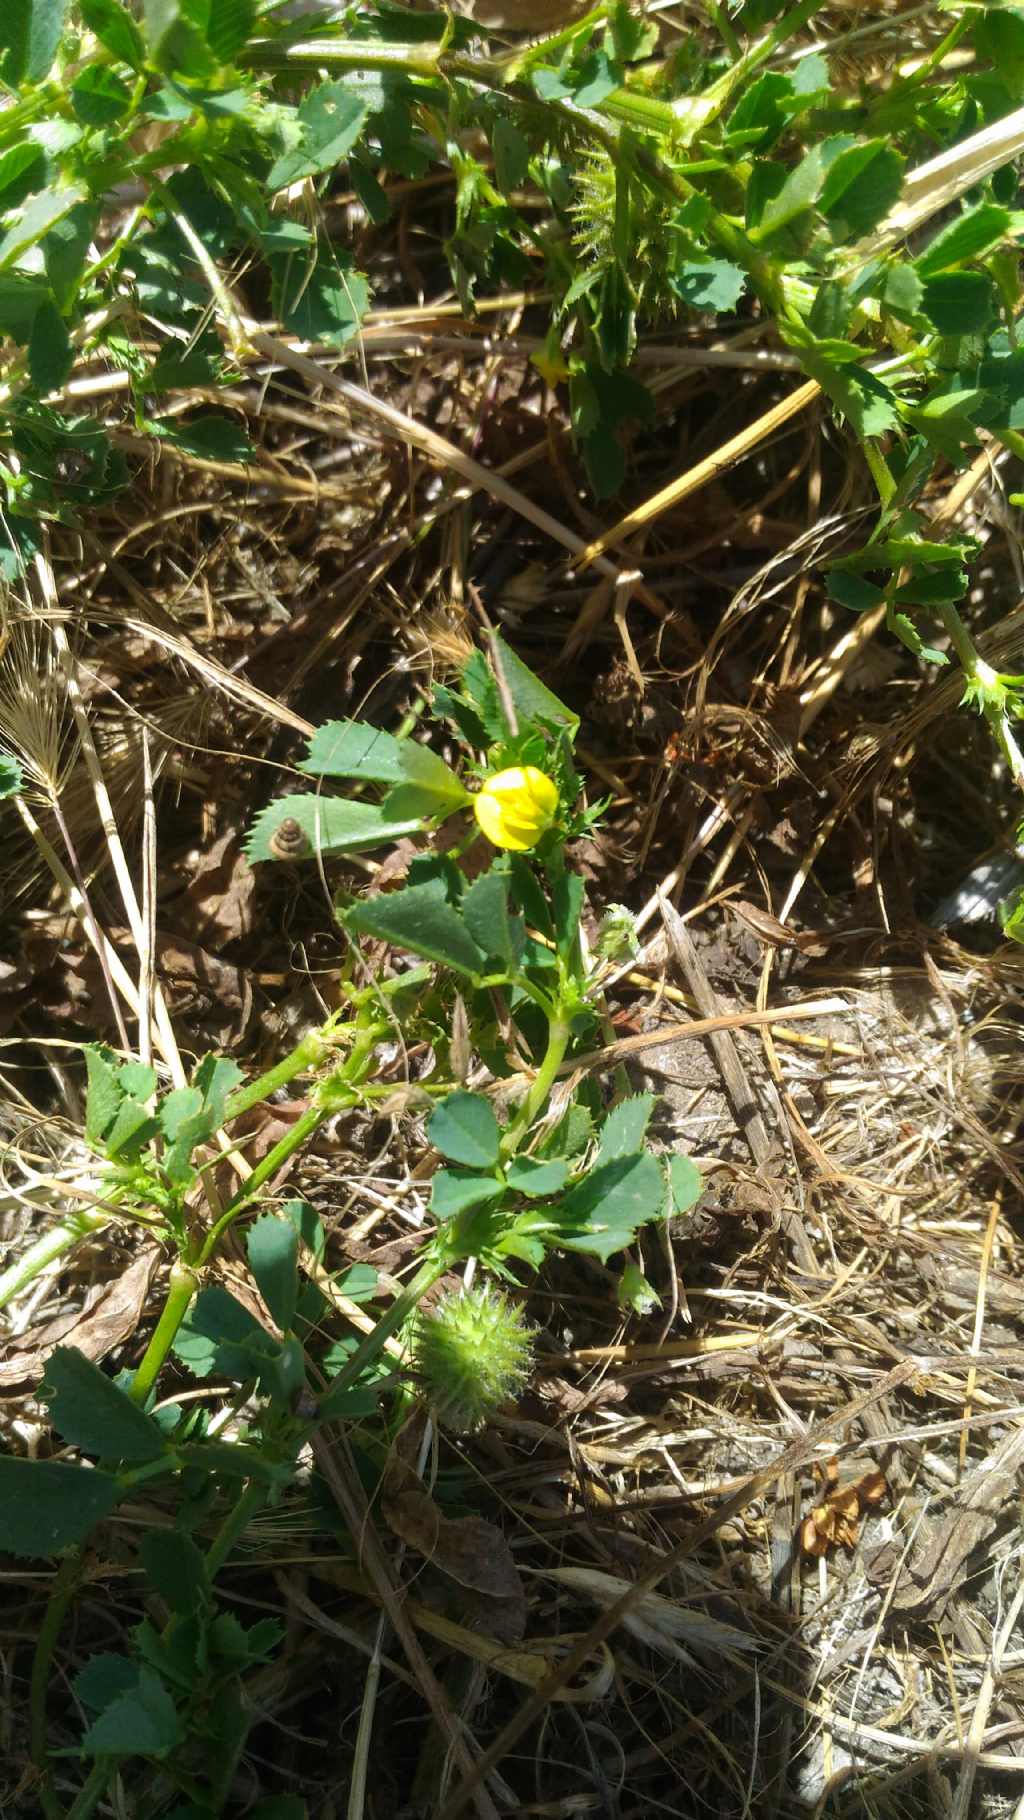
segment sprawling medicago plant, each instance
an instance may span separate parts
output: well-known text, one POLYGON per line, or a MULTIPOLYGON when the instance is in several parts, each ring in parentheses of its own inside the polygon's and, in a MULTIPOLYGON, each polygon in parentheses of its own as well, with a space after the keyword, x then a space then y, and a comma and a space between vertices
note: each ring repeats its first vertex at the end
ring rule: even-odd
MULTIPOLYGON (((609 496, 625 478, 620 426, 655 414, 655 398, 630 368, 640 323, 752 307, 774 328, 847 425, 878 490, 878 517, 865 545, 832 567, 831 594, 854 611, 883 606, 889 630, 923 660, 946 662, 929 629, 937 625, 964 669, 965 697, 985 718, 1016 779, 1024 777, 1013 728, 1024 707, 1024 684, 981 661, 958 613, 975 548, 967 537, 929 538, 918 502, 938 468, 958 467, 985 435, 1020 455, 1024 386, 1018 251, 1024 217, 1017 207, 1018 108, 1024 89, 1024 12, 1011 6, 949 5, 931 52, 878 84, 849 77, 844 40, 800 54, 807 29, 825 34, 821 0, 709 7, 706 30, 663 38, 657 12, 609 0, 545 38, 512 50, 443 8, 411 10, 388 1, 293 13, 274 0, 11 0, 0 13, 0 336, 6 337, 0 453, 10 568, 32 547, 39 515, 72 518, 125 482, 125 455, 67 384, 77 361, 103 359, 125 374, 136 431, 199 455, 244 463, 248 449, 234 419, 210 407, 184 418, 172 408, 183 387, 215 393, 253 353, 253 327, 232 300, 223 275, 242 263, 265 274, 272 312, 287 334, 337 349, 354 338, 368 303, 367 281, 308 205, 341 182, 376 224, 388 220, 390 178, 416 179, 440 164, 456 179, 446 256, 467 310, 478 285, 528 287, 549 300, 550 330, 538 363, 553 384, 563 384, 593 490, 609 496)), ((856 30, 857 52, 869 51, 875 22, 856 30)))
POLYGON ((522 1300, 535 1272, 553 1252, 618 1261, 621 1304, 646 1311, 654 1297, 631 1250, 640 1228, 693 1207, 702 1181, 689 1158, 656 1154, 645 1142, 654 1096, 618 1093, 609 1111, 587 1071, 601 1057, 602 977, 630 934, 618 912, 588 950, 581 935, 584 884, 566 863, 566 844, 594 824, 572 762, 576 719, 497 638, 492 663, 473 655, 456 689, 437 689, 432 714, 461 757, 454 768, 407 726, 402 738, 354 721, 327 724, 314 735, 303 767, 318 788, 276 801, 256 819, 248 848, 254 861, 365 853, 408 842, 404 879, 338 898, 341 1009, 264 1075, 246 1085, 235 1062, 208 1055, 186 1085, 164 1090, 153 1067, 90 1047, 85 1138, 95 1156, 95 1208, 51 1228, 0 1280, 3 1303, 85 1235, 115 1220, 137 1226, 172 1254, 166 1301, 137 1370, 111 1378, 71 1346, 51 1354, 40 1391, 57 1434, 90 1465, 0 1456, 0 1552, 60 1560, 32 1672, 32 1749, 43 1812, 84 1820, 118 1774, 133 1810, 180 1795, 179 1820, 205 1820, 222 1812, 254 1716, 244 1683, 276 1647, 281 1627, 267 1618, 246 1626, 217 1600, 216 1576, 254 1516, 293 1483, 298 1455, 327 1421, 360 1429, 368 1468, 382 1470, 389 1441, 418 1397, 446 1428, 471 1432, 530 1376, 532 1331, 522 1300), (437 1162, 429 1186, 429 1228, 414 1272, 401 1294, 382 1307, 374 1271, 358 1265, 324 1281, 325 1229, 306 1201, 260 1210, 266 1186, 330 1116, 387 1107, 392 1116, 421 1117, 437 1162), (77 1749, 85 1777, 69 1809, 57 1795, 69 1776, 66 1748, 56 1778, 45 1731, 48 1676, 59 1631, 87 1567, 86 1545, 95 1527, 141 1499, 160 1519, 143 1525, 136 1561, 157 1604, 131 1632, 129 1650, 89 1658, 73 1684, 86 1720, 77 1749), (309 1076, 308 1108, 225 1202, 213 1174, 238 1118, 285 1083, 309 1076), (262 1322, 211 1275, 225 1235, 242 1220, 250 1269, 269 1317, 262 1322), (203 1401, 166 1399, 165 1369, 236 1386, 233 1438, 223 1437, 203 1401), (338 1294, 374 1315, 370 1332, 358 1342, 331 1314, 338 1294), (405 1368, 386 1367, 385 1343, 396 1334, 405 1345, 405 1368), (458 1272, 468 1279, 423 1306, 437 1280, 458 1272), (404 1074, 405 1056, 430 1057, 414 1081, 404 1074))

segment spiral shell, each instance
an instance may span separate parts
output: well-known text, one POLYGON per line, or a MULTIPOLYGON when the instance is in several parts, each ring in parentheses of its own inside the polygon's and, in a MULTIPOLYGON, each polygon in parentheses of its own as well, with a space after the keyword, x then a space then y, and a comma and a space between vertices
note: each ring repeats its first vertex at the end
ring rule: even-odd
POLYGON ((311 850, 310 842, 296 817, 288 816, 283 819, 269 838, 268 847, 274 858, 280 860, 296 860, 305 857, 311 850))

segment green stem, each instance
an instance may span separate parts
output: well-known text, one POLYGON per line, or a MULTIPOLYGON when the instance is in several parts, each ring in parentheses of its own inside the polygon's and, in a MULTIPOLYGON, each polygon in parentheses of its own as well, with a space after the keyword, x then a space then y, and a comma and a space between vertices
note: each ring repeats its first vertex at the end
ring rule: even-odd
POLYGON ((41 1776, 39 1795, 48 1820, 59 1820, 61 1810, 50 1787, 46 1734, 46 1698, 55 1647, 64 1618, 79 1581, 83 1552, 77 1548, 61 1561, 53 1582, 37 1640, 31 1670, 29 1715, 31 1760, 41 1776))
POLYGON ((295 63, 312 65, 319 68, 350 68, 385 72, 396 71, 430 80, 438 75, 442 56, 441 45, 429 46, 388 45, 338 39, 314 39, 282 47, 271 40, 255 40, 238 58, 239 67, 261 70, 278 69, 295 63))
POLYGON ((86 1783, 79 1793, 65 1820, 90 1820, 109 1783, 113 1771, 109 1759, 101 1759, 95 1763, 86 1783))
POLYGON ((1008 715, 1000 701, 986 696, 985 690, 998 680, 997 675, 978 652, 956 607, 951 603, 940 603, 936 609, 939 618, 949 636, 965 675, 980 686, 980 702, 981 710, 994 740, 1005 761, 1016 784, 1024 787, 1024 757, 1017 743, 1008 715))
POLYGON ((335 1108, 328 1109, 315 1103, 304 1112, 285 1136, 267 1154, 255 1168, 242 1189, 229 1204, 207 1234, 194 1261, 198 1268, 207 1265, 222 1235, 244 1209, 267 1180, 271 1179, 296 1150, 300 1148, 325 1120, 335 1108))
POLYGON ((881 451, 869 438, 865 438, 861 445, 865 460, 877 489, 883 510, 888 506, 896 490, 896 483, 881 451))
POLYGON ((273 1093, 300 1075, 318 1066, 330 1051, 322 1032, 318 1031, 307 1036, 277 1064, 228 1098, 225 1108, 225 1122, 232 1120, 268 1098, 273 1093))
POLYGON ((607 7, 603 3, 585 14, 579 19, 546 38, 533 42, 524 52, 513 54, 506 66, 510 79, 517 79, 522 72, 536 63, 549 61, 553 53, 559 53, 578 38, 589 34, 592 28, 607 18, 607 7))
POLYGON ((822 8, 823 0, 799 0, 799 4, 777 21, 764 38, 754 45, 721 77, 705 91, 702 102, 711 104, 710 109, 702 114, 702 124, 706 124, 718 117, 739 87, 785 42, 799 31, 822 8))
POLYGON ((571 1034, 568 1023, 557 1013, 550 1021, 547 1047, 539 1068, 520 1111, 510 1124, 500 1148, 505 1156, 514 1154, 522 1138, 547 1100, 566 1052, 571 1034))
POLYGON ((134 1402, 144 1404, 155 1383, 189 1307, 198 1284, 196 1273, 187 1265, 179 1261, 172 1266, 167 1295, 159 1320, 133 1378, 129 1393, 134 1402))
POLYGON ((7 1270, 0 1274, 0 1309, 29 1286, 47 1266, 63 1255, 83 1238, 111 1223, 111 1217, 108 1213, 92 1214, 83 1212, 66 1215, 37 1239, 7 1270))
POLYGON ((719 4, 719 0, 708 0, 708 12, 722 39, 728 53, 733 62, 739 61, 743 54, 740 44, 729 18, 726 4, 719 4))
POLYGON ((272 1487, 264 1481, 250 1480, 225 1518, 205 1557, 207 1576, 210 1583, 224 1564, 251 1519, 266 1503, 272 1487))
POLYGON ((355 1384, 362 1373, 380 1354, 388 1338, 402 1326, 409 1317, 415 1313, 424 1294, 436 1282, 453 1260, 450 1256, 434 1256, 425 1262, 407 1287, 365 1337, 346 1363, 330 1382, 324 1396, 339 1394, 355 1384))

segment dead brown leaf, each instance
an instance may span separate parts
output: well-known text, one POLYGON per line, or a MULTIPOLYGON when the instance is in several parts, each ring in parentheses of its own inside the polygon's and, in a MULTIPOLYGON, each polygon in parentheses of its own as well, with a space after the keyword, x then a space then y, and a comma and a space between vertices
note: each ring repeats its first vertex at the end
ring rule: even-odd
POLYGON ((381 1493, 381 1511, 393 1534, 461 1588, 459 1603, 463 1623, 507 1643, 517 1643, 526 1631, 526 1593, 507 1542, 495 1525, 479 1515, 451 1518, 442 1514, 412 1467, 396 1456, 391 1459, 381 1493))
POLYGON ((30 1345, 0 1357, 0 1387, 7 1390, 36 1383, 52 1351, 60 1344, 69 1344, 97 1364, 135 1332, 145 1305, 150 1285, 161 1254, 159 1248, 151 1245, 138 1254, 129 1267, 112 1281, 92 1287, 81 1309, 62 1313, 33 1331, 30 1345))
POLYGON ((203 941, 212 941, 215 946, 234 941, 250 933, 253 925, 254 874, 242 850, 239 833, 230 829, 200 856, 183 899, 189 913, 189 926, 203 941))

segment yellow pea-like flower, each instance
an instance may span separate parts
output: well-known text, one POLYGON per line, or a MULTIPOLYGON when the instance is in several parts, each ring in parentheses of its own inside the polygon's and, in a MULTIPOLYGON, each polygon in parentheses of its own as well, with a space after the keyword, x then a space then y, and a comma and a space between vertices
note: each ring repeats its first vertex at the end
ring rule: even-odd
POLYGON ((487 778, 472 802, 477 821, 485 836, 496 846, 510 851, 526 851, 537 843, 554 821, 559 801, 557 787, 551 778, 534 766, 516 766, 494 774, 487 778))

